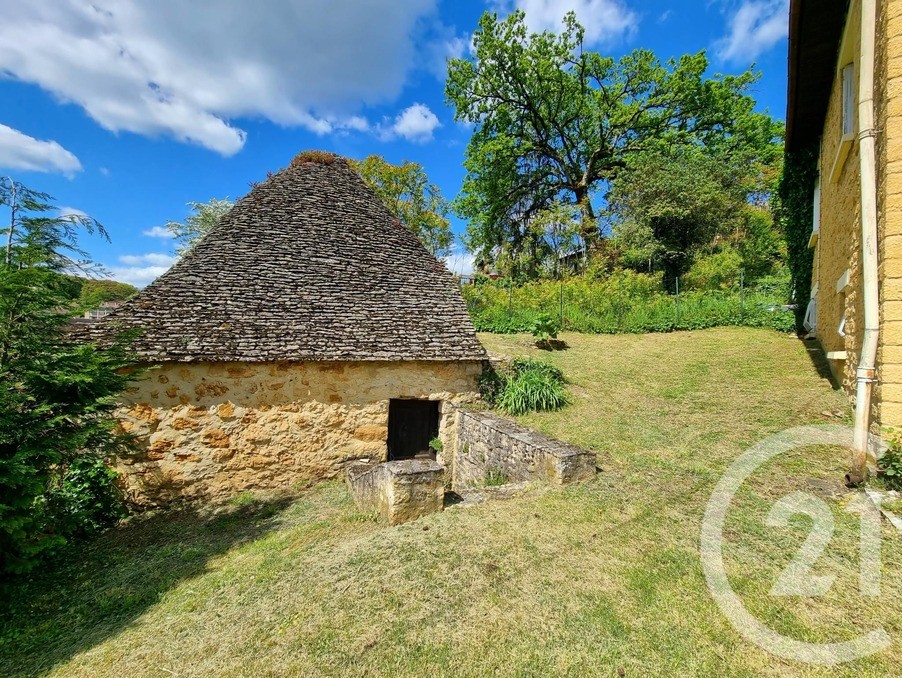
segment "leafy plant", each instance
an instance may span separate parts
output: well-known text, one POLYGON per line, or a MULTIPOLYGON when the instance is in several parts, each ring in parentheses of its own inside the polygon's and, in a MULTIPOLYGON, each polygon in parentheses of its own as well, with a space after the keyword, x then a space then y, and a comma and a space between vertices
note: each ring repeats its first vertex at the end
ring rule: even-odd
POLYGON ((484 485, 487 487, 500 486, 510 483, 510 477, 504 473, 499 469, 495 468, 490 468, 485 472, 484 485))
POLYGON ((560 324, 559 320, 548 313, 541 313, 536 318, 533 324, 532 333, 536 341, 536 344, 541 346, 547 344, 549 340, 556 339, 560 328, 560 324))
POLYGON ((558 369, 541 361, 528 358, 519 358, 514 360, 508 373, 504 375, 503 386, 495 400, 495 405, 502 411, 512 415, 519 415, 534 411, 545 411, 559 409, 570 402, 569 396, 567 392, 563 375, 558 369))
POLYGON ((883 479, 887 486, 891 489, 902 490, 902 444, 896 439, 891 442, 889 447, 881 458, 878 463, 878 477, 883 479))
POLYGON ((433 451, 437 453, 441 453, 443 449, 443 444, 441 439, 436 436, 429 441, 429 448, 433 450, 433 451))
POLYGON ((86 455, 75 458, 61 474, 56 477, 45 496, 48 523, 56 525, 63 534, 84 535, 104 528, 124 517, 125 511, 119 494, 116 490, 114 483, 117 473, 108 467, 101 458, 93 455, 86 455))
POLYGON ((616 271, 609 275, 598 277, 588 274, 569 278, 563 281, 539 280, 508 288, 507 281, 464 286, 462 292, 477 331, 498 333, 533 333, 544 313, 555 319, 560 316, 561 290, 563 285, 565 325, 569 331, 600 334, 666 332, 725 326, 766 327, 789 333, 796 328, 793 311, 785 308, 789 286, 785 278, 763 278, 760 285, 748 284, 742 292, 736 287, 725 290, 698 290, 682 291, 679 297, 664 292, 660 275, 639 274, 631 271, 616 271))

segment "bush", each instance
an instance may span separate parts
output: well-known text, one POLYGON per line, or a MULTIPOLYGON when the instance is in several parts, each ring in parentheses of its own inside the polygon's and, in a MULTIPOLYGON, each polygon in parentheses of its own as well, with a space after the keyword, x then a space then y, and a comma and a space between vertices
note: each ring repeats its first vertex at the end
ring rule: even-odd
POLYGON ((514 360, 509 370, 501 375, 502 386, 494 399, 494 404, 499 410, 512 415, 519 415, 534 411, 546 411, 559 409, 569 402, 569 396, 567 392, 563 375, 558 369, 539 360, 524 358, 519 358, 514 360))
POLYGON ((744 290, 696 290, 680 293, 679 298, 664 291, 660 275, 648 275, 627 271, 616 271, 606 277, 597 280, 587 276, 577 276, 561 281, 533 281, 510 289, 507 282, 494 281, 463 287, 463 294, 477 331, 500 333, 530 333, 549 316, 564 330, 602 334, 661 332, 702 329, 720 326, 767 327, 791 333, 795 327, 793 312, 782 307, 788 299, 788 287, 784 278, 764 278, 761 287, 749 286, 744 290))
POLYGON ((732 249, 723 249, 725 250, 697 259, 681 281, 685 283, 685 289, 707 290, 735 288, 739 286, 742 261, 740 254, 732 249))
POLYGON ((64 534, 83 536, 113 524, 125 515, 123 504, 114 484, 117 474, 95 455, 86 454, 73 460, 44 495, 45 508, 48 523, 64 534))
POLYGON ((882 478, 889 489, 902 490, 902 447, 898 439, 894 439, 887 450, 878 462, 878 478, 882 478))

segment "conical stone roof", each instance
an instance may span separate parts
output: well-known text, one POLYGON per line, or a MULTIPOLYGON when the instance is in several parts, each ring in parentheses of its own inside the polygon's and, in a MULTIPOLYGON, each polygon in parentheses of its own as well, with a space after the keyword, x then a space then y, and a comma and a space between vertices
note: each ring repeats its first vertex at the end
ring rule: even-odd
POLYGON ((128 327, 142 330, 135 346, 141 358, 150 361, 305 361, 480 360, 485 357, 453 275, 420 244, 416 237, 393 216, 344 159, 324 153, 300 154, 291 164, 251 190, 195 248, 167 272, 92 328, 96 339, 128 327))

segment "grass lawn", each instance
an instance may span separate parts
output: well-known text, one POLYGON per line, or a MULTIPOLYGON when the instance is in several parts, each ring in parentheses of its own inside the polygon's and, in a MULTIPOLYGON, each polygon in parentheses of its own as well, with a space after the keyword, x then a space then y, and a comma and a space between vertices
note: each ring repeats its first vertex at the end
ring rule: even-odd
MULTIPOLYGON (((884 524, 882 595, 864 599, 858 593, 858 521, 842 509, 845 452, 821 446, 781 457, 755 475, 738 496, 727 519, 725 557, 732 584, 750 610, 777 631, 811 642, 840 641, 881 625, 896 641, 885 653, 838 668, 815 668, 777 659, 744 640, 722 616, 706 588, 699 557, 700 519, 719 474, 747 447, 771 433, 803 423, 849 421, 846 399, 819 376, 803 344, 793 338, 767 330, 725 328, 689 333, 619 336, 564 335, 570 349, 541 355, 561 368, 571 381, 574 403, 560 412, 522 416, 523 423, 597 451, 601 471, 593 482, 562 489, 536 488, 517 498, 446 511, 397 528, 386 528, 356 512, 342 484, 333 481, 301 492, 297 498, 243 498, 219 513, 185 512, 143 516, 107 533, 9 590, 0 602, 0 675, 130 676, 205 675, 618 675, 754 675, 891 675, 902 662, 902 538, 884 524), (795 490, 812 491, 829 502, 836 522, 835 534, 813 571, 837 577, 823 598, 778 598, 768 595, 771 585, 808 535, 806 519, 796 518, 787 529, 767 528, 764 521, 774 501, 795 490)), ((490 351, 509 355, 538 354, 526 336, 482 336, 490 351)))

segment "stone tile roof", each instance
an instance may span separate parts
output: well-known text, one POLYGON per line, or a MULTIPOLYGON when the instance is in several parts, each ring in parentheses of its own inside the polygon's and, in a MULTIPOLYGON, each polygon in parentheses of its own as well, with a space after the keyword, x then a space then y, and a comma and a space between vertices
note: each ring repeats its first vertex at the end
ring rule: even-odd
POLYGON ((121 329, 141 328, 136 348, 140 357, 149 361, 303 361, 480 360, 485 357, 454 278, 387 209, 342 158, 321 153, 300 154, 290 166, 253 188, 199 244, 162 276, 97 324, 89 333, 97 341, 121 329))

